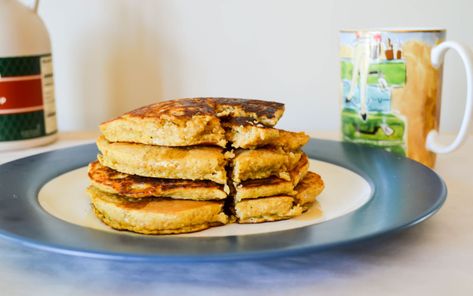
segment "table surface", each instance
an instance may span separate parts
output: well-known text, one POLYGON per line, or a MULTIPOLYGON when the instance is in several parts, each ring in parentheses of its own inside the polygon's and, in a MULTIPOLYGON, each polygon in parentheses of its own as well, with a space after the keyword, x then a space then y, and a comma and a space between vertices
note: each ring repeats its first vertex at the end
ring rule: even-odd
MULTIPOLYGON (((473 170, 473 136, 465 144, 456 152, 438 157, 436 172, 444 178, 449 191, 446 203, 437 214, 421 224, 391 236, 377 239, 350 247, 307 255, 267 260, 218 263, 176 264, 139 263, 101 260, 62 255, 31 249, 0 239, 0 295, 49 295, 167 295, 250 295, 263 293, 273 295, 314 295, 318 292, 325 295, 446 295, 473 295, 473 170)), ((40 152, 92 142, 96 134, 90 133, 62 133, 57 142, 48 146, 20 151, 0 153, 0 163, 40 152)), ((321 137, 330 139, 336 136, 328 134, 321 137)))

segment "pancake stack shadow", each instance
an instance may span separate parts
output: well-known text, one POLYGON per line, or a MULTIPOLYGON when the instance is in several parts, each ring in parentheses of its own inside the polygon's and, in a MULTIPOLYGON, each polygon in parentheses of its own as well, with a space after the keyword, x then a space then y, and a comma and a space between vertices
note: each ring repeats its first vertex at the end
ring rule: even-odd
POLYGON ((196 98, 167 101, 143 107, 99 125, 102 133, 97 142, 100 153, 95 161, 89 165, 89 176, 91 183, 88 190, 95 214, 105 223, 113 228, 147 234, 169 234, 191 232, 229 223, 255 223, 288 219, 299 215, 310 208, 316 197, 325 187, 319 175, 308 171, 309 165, 308 157, 299 149, 310 139, 306 134, 286 131, 273 128, 284 112, 284 104, 266 101, 222 98, 196 98))

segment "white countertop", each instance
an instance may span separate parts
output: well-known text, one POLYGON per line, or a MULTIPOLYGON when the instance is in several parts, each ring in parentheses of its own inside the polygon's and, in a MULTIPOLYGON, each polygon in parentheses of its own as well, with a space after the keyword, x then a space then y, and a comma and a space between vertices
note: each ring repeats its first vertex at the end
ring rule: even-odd
MULTIPOLYGON (((436 172, 444 178, 449 191, 446 203, 437 214, 419 225, 389 237, 374 240, 348 248, 302 256, 259 261, 218 263, 176 264, 139 263, 101 260, 61 255, 31 249, 0 239, 0 295, 12 296, 21 295, 47 296, 56 295, 66 296, 73 295, 240 295, 264 294, 271 295, 473 295, 473 154, 473 140, 471 136, 465 145, 454 154, 438 156, 436 172)), ((52 145, 23 151, 0 153, 0 163, 31 154, 92 141, 96 134, 89 133, 60 134, 60 140, 52 145)))

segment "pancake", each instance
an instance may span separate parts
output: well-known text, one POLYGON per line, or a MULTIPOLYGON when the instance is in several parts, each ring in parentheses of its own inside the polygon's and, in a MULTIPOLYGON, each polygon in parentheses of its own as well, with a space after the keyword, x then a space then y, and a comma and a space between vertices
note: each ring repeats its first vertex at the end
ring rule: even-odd
POLYGON ((308 142, 309 138, 310 137, 303 132, 292 132, 269 127, 267 127, 252 120, 247 118, 234 118, 222 123, 226 132, 226 138, 228 142, 230 142, 232 147, 236 148, 253 149, 259 147, 268 145, 271 146, 280 147, 287 151, 294 151, 299 149, 308 142))
POLYGON ((225 168, 226 161, 222 149, 218 147, 208 147, 202 146, 190 148, 186 147, 168 147, 138 144, 134 143, 110 143, 102 136, 97 139, 97 146, 102 154, 98 155, 98 159, 102 165, 123 173, 148 177, 172 179, 205 180, 209 180, 221 184, 226 184, 227 178, 225 168))
POLYGON ((167 197, 177 199, 200 200, 221 200, 227 198, 228 186, 215 183, 211 181, 201 180, 194 181, 181 179, 168 179, 144 177, 126 174, 116 171, 102 165, 97 160, 89 164, 88 175, 91 182, 96 188, 102 191, 113 194, 117 194, 132 200, 147 197, 167 197))
POLYGON ((111 142, 129 142, 153 145, 170 146, 213 145, 225 147, 227 143, 224 130, 220 122, 221 117, 227 118, 244 116, 266 125, 271 126, 275 125, 284 112, 284 104, 266 101, 224 98, 189 98, 184 99, 165 101, 143 107, 127 113, 119 117, 100 124, 100 130, 107 140, 111 142))
POLYGON ((288 219, 300 215, 314 204, 315 198, 324 189, 324 183, 318 174, 308 172, 309 160, 300 149, 310 139, 304 132, 292 132, 274 128, 284 112, 284 105, 276 102, 227 98, 187 98, 156 103, 134 110, 100 125, 102 136, 96 141, 100 152, 96 161, 90 163, 88 173, 91 184, 87 190, 91 198, 93 210, 99 219, 112 228, 146 234, 171 234, 198 231, 214 226, 230 223, 256 223, 288 219))
POLYGON ((308 172, 305 176, 300 182, 294 189, 298 193, 295 195, 296 203, 302 207, 304 212, 308 210, 312 206, 315 201, 317 196, 323 191, 325 185, 320 175, 313 172, 308 172))
POLYGON ((258 223, 289 219, 298 216, 302 214, 302 209, 299 205, 295 204, 295 199, 291 196, 274 196, 270 197, 263 197, 261 198, 244 200, 235 204, 235 213, 238 223, 246 224, 247 223, 258 223))
POLYGON ((103 192, 91 185, 87 190, 90 196, 95 214, 106 224, 115 229, 122 230, 127 230, 139 233, 148 234, 173 234, 199 231, 214 226, 222 225, 229 222, 229 218, 223 211, 223 207, 224 203, 220 201, 199 201, 179 200, 156 198, 150 198, 139 201, 131 202, 124 199, 117 195, 103 192))
POLYGON ((234 198, 236 202, 238 202, 244 199, 249 199, 270 196, 285 194, 293 195, 297 193, 293 189, 306 174, 309 167, 308 157, 304 154, 299 161, 295 168, 290 171, 291 180, 286 180, 276 177, 271 177, 262 179, 246 180, 235 186, 235 193, 234 198))
POLYGON ((254 179, 260 179, 267 178, 271 176, 276 176, 284 180, 289 181, 291 180, 290 171, 297 165, 303 153, 301 151, 291 152, 286 152, 282 149, 262 148, 261 149, 249 150, 236 150, 234 158, 229 162, 232 168, 231 176, 234 183, 238 184, 245 180, 254 179))
POLYGON ((250 99, 226 98, 208 98, 215 102, 217 116, 220 118, 238 118, 242 117, 246 118, 250 118, 256 122, 271 127, 277 124, 284 112, 284 104, 272 101, 266 101, 250 99))
POLYGON ((253 199, 246 199, 235 203, 234 212, 238 223, 257 223, 274 221, 288 219, 300 215, 309 209, 314 203, 317 196, 321 193, 324 188, 324 184, 320 176, 312 172, 308 172, 305 176, 295 188, 296 194, 293 196, 287 195, 283 195, 264 197, 253 199))

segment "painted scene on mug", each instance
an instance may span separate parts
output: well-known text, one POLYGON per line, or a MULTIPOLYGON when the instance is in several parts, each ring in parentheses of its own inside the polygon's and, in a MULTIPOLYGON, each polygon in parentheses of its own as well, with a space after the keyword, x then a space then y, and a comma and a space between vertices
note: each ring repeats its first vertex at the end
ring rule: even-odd
POLYGON ((445 30, 433 30, 431 31, 344 31, 340 32, 341 88, 342 109, 341 114, 343 140, 381 147, 391 152, 406 156, 432 167, 435 162, 435 154, 425 148, 426 136, 431 129, 438 129, 442 70, 433 68, 430 59, 431 48, 445 40, 445 30))

